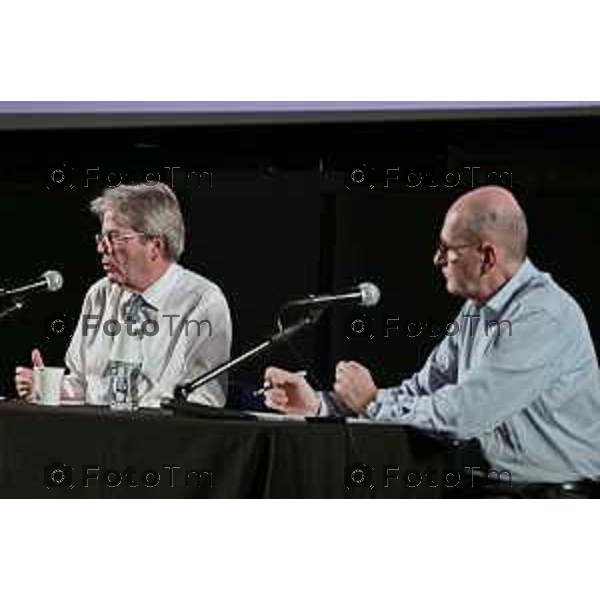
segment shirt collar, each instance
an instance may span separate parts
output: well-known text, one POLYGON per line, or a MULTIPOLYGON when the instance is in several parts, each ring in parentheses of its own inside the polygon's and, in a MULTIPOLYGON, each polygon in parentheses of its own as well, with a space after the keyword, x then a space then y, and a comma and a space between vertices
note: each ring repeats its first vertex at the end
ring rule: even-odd
POLYGON ((485 304, 485 308, 497 314, 501 313, 514 295, 519 289, 539 273, 538 269, 533 265, 529 259, 526 259, 514 276, 485 304))
MULTIPOLYGON (((141 295, 146 304, 157 310, 161 310, 163 307, 174 286, 174 284, 180 273, 181 267, 175 263, 171 263, 163 275, 145 290, 141 295)), ((133 294, 127 294, 126 300, 133 294)))

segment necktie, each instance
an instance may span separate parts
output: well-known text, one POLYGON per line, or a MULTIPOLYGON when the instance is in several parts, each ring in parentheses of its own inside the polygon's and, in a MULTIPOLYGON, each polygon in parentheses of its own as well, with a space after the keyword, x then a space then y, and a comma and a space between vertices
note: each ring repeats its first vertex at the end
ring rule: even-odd
POLYGON ((141 294, 133 294, 125 304, 124 309, 124 317, 128 331, 121 331, 117 343, 119 349, 110 364, 110 401, 111 407, 120 410, 130 410, 137 408, 138 396, 138 386, 141 367, 139 356, 142 333, 140 326, 141 320, 141 309, 145 302, 141 294), (129 330, 136 336, 129 337, 129 330))
MULTIPOLYGON (((125 304, 125 320, 133 323, 137 325, 141 322, 141 310, 145 303, 144 298, 139 294, 133 294, 125 304)), ((135 331, 138 331, 137 327, 135 331)))

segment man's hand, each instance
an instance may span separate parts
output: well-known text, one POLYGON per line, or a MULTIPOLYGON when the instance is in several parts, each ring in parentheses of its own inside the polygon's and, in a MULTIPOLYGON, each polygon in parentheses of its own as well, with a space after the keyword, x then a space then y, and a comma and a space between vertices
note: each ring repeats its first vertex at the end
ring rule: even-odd
MULTIPOLYGON (((29 400, 33 400, 33 373, 32 369, 23 367, 17 367, 15 374, 15 384, 19 398, 29 400)), ((40 352, 37 348, 32 351, 32 363, 33 367, 43 367, 44 363, 40 352)))
POLYGON ((271 366, 265 373, 265 387, 271 388, 265 394, 265 405, 270 408, 288 414, 307 416, 317 416, 320 406, 320 400, 316 393, 303 376, 291 373, 271 366))
POLYGON ((378 390, 373 380, 370 372, 363 366, 355 362, 339 362, 336 368, 336 379, 334 387, 336 398, 354 413, 358 415, 364 412, 368 405, 372 403, 376 398, 378 390))

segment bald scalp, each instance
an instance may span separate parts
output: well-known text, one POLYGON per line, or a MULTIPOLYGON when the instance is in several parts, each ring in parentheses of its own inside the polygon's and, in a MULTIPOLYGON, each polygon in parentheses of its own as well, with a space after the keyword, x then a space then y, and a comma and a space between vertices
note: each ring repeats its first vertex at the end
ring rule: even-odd
POLYGON ((528 230, 525 214, 512 193, 503 188, 495 186, 486 186, 472 191, 464 195, 451 207, 450 211, 467 235, 476 237, 483 242, 488 241, 500 247, 509 261, 523 262, 527 256, 528 230))

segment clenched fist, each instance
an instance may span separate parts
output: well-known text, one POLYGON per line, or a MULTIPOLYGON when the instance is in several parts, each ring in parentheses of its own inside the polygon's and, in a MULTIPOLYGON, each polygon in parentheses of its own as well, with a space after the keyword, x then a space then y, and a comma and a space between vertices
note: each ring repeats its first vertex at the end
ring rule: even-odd
MULTIPOLYGON (((16 368, 15 375, 15 384, 19 398, 29 400, 33 400, 33 371, 29 368, 19 366, 16 368)), ((32 352, 32 363, 33 367, 43 367, 44 363, 40 352, 36 348, 32 352)))
POLYGON ((376 398, 378 389, 373 380, 370 371, 363 366, 355 362, 339 362, 336 368, 336 378, 334 388, 337 400, 338 400, 355 414, 361 414, 376 398))

